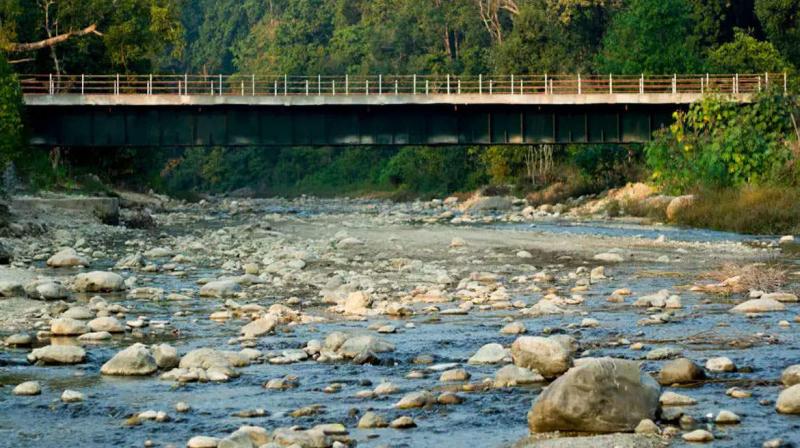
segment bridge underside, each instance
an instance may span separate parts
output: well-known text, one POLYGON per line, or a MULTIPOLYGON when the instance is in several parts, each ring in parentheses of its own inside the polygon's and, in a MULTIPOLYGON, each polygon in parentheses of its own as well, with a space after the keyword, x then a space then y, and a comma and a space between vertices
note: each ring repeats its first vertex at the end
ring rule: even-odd
POLYGON ((278 106, 213 105, 207 106, 164 105, 154 106, 73 106, 55 105, 27 106, 31 145, 52 147, 110 147, 307 146, 404 145, 483 145, 500 144, 639 143, 651 140, 653 131, 669 125, 677 105, 621 105, 615 104, 554 106, 530 105, 447 105, 394 105, 372 106, 354 105, 278 106))

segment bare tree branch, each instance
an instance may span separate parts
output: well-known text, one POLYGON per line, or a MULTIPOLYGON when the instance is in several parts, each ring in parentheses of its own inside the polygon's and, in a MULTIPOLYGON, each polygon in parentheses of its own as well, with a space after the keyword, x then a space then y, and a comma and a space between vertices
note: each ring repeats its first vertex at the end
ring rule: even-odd
POLYGON ((64 42, 73 37, 77 37, 92 34, 102 36, 103 34, 96 30, 96 24, 93 24, 81 30, 73 31, 54 36, 40 41, 27 43, 10 43, 6 45, 6 50, 10 52, 23 52, 34 51, 54 46, 60 43, 64 42))

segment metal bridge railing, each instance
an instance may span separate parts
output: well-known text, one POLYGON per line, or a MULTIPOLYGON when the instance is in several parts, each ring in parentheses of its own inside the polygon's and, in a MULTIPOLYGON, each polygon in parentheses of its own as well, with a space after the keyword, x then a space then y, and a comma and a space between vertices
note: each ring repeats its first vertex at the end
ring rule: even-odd
POLYGON ((764 73, 760 74, 718 74, 635 76, 607 75, 524 75, 492 76, 418 75, 322 76, 258 75, 82 75, 25 74, 19 76, 23 93, 27 95, 168 95, 239 96, 325 96, 412 95, 558 95, 611 94, 700 94, 708 93, 741 94, 755 93, 775 85, 788 92, 787 73, 764 73))

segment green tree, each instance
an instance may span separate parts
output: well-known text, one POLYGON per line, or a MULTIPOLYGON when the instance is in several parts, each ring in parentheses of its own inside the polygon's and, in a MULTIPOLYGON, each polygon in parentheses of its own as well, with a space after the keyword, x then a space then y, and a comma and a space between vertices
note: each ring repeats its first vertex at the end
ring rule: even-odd
POLYGON ((0 53, 0 168, 5 167, 7 163, 16 158, 22 148, 23 142, 22 134, 23 130, 22 118, 23 106, 21 90, 16 76, 2 53, 0 53))
POLYGON ((755 11, 758 18, 761 23, 768 38, 781 52, 789 62, 796 66, 800 66, 800 0, 755 0, 755 11))
POLYGON ((742 30, 737 30, 734 41, 724 44, 709 52, 708 63, 710 70, 719 73, 763 73, 768 72, 772 73, 781 72, 790 68, 790 64, 785 61, 775 47, 769 42, 760 41, 747 34, 742 30))
POLYGON ((692 73, 701 71, 703 65, 703 59, 700 54, 698 38, 695 34, 695 24, 692 7, 686 0, 633 0, 621 11, 614 16, 603 40, 602 48, 596 59, 596 69, 603 73, 636 74, 640 73, 653 74, 692 73))

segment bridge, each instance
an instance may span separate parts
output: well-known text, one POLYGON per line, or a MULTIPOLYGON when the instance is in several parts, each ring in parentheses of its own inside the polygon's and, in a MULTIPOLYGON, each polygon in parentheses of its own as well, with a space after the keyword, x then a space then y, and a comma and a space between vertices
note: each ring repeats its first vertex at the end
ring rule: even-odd
POLYGON ((654 131, 672 123, 672 114, 711 93, 721 94, 741 103, 751 101, 754 94, 772 86, 787 90, 786 74, 762 74, 738 75, 608 76, 559 75, 493 76, 339 76, 233 75, 20 75, 32 145, 50 147, 119 147, 413 145, 452 145, 606 143, 640 143, 650 140, 654 131))

